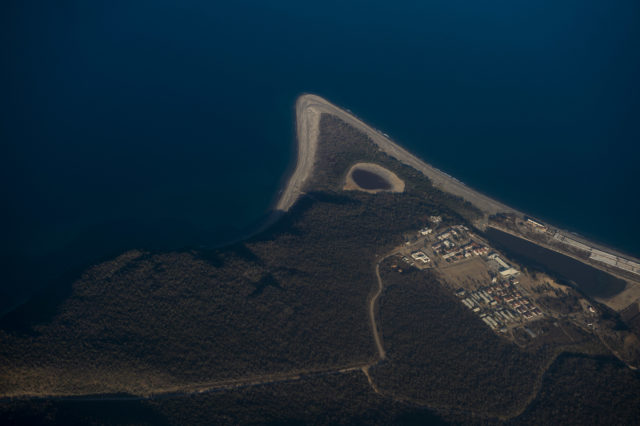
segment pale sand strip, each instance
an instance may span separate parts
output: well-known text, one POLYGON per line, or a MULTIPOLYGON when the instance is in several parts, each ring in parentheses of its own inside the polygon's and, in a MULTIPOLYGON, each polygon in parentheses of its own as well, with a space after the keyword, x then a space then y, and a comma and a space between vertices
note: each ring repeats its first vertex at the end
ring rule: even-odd
POLYGON ((297 163, 294 172, 290 178, 285 189, 280 198, 276 206, 276 210, 287 211, 295 202, 302 193, 304 185, 310 176, 313 169, 319 134, 319 123, 322 110, 317 107, 312 101, 313 98, 322 99, 312 95, 303 95, 298 98, 296 105, 297 145, 297 163))
MULTIPOLYGON (((484 217, 475 223, 480 227, 485 229, 487 216, 498 213, 514 213, 521 216, 525 214, 470 188, 453 177, 431 166, 410 153, 350 113, 315 95, 306 94, 299 97, 296 103, 298 150, 297 166, 276 206, 276 211, 287 211, 304 191, 304 186, 312 174, 319 135, 319 121, 322 113, 334 115, 353 127, 367 135, 382 151, 421 172, 430 179, 436 188, 462 198, 477 207, 484 213, 484 217)), ((568 231, 550 227, 561 235, 632 262, 640 262, 640 260, 611 248, 587 240, 568 231)), ((596 263, 586 262, 598 268, 603 269, 596 263)))
POLYGON ((424 162, 401 147, 382 134, 348 112, 315 95, 306 94, 299 97, 296 103, 298 150, 298 162, 295 170, 275 209, 284 211, 288 210, 303 192, 305 183, 311 175, 319 136, 319 121, 322 113, 334 115, 371 138, 374 143, 385 153, 425 174, 432 182, 435 187, 464 199, 470 202, 487 214, 494 214, 498 212, 519 212, 468 187, 456 179, 424 162))

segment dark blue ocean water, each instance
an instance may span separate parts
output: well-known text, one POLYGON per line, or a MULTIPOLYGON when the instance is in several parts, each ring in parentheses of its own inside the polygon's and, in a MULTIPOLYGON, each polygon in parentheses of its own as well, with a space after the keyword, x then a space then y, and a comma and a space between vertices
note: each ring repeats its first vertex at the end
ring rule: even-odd
POLYGON ((71 1, 39 2, 7 0, 0 7, 0 196, 0 255, 1 259, 0 311, 29 295, 36 287, 72 277, 86 265, 130 248, 166 248, 215 244, 238 235, 265 215, 291 165, 294 140, 294 101, 301 92, 314 92, 352 111, 424 159, 481 191, 541 218, 640 256, 640 204, 637 187, 640 182, 640 4, 636 0, 508 1, 369 1, 279 2, 71 1))

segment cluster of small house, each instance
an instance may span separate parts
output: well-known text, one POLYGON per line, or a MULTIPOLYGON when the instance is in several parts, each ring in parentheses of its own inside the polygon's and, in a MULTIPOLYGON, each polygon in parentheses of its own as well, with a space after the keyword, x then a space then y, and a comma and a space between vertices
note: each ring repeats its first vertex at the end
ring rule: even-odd
POLYGON ((449 228, 439 233, 435 237, 438 242, 431 247, 436 252, 444 255, 449 253, 453 251, 457 246, 456 242, 462 237, 462 231, 467 228, 461 225, 457 225, 449 228))
POLYGON ((469 293, 462 289, 458 290, 456 294, 461 300, 464 305, 480 316, 480 317, 487 325, 493 329, 501 329, 501 331, 506 331, 506 326, 512 323, 527 321, 542 315, 542 311, 536 306, 516 288, 517 281, 512 280, 510 281, 497 282, 469 293))
POLYGON ((504 305, 506 305, 516 313, 521 316, 526 320, 542 315, 541 309, 534 305, 529 298, 523 295, 517 287, 518 281, 511 279, 511 280, 493 284, 487 288, 487 292, 504 305))
POLYGON ((434 230, 428 227, 425 227, 419 231, 419 234, 423 236, 426 236, 432 233, 433 231, 434 230))
POLYGON ((440 241, 446 240, 450 238, 458 239, 464 236, 465 233, 469 231, 467 227, 463 225, 454 225, 436 235, 436 239, 440 241))
POLYGON ((443 259, 450 263, 453 260, 459 260, 475 256, 483 256, 489 254, 489 248, 471 240, 459 246, 458 242, 466 236, 468 228, 462 225, 455 225, 436 235, 438 242, 432 245, 432 250, 441 255, 443 259))
POLYGON ((472 241, 460 247, 459 249, 450 251, 442 256, 444 260, 450 261, 455 260, 459 260, 470 257, 475 256, 481 256, 489 254, 489 248, 478 243, 472 241))

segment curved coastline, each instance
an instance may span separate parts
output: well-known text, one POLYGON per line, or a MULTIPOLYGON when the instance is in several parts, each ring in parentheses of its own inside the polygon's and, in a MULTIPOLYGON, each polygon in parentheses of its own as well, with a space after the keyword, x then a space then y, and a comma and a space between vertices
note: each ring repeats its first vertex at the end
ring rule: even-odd
POLYGON ((350 113, 316 95, 304 94, 299 97, 296 104, 298 151, 297 166, 276 206, 277 210, 287 211, 304 191, 304 186, 312 172, 318 142, 320 117, 322 113, 334 115, 353 127, 367 135, 383 152, 412 167, 421 172, 430 179, 435 187, 444 191, 460 197, 470 202, 487 214, 493 214, 503 212, 521 213, 470 188, 458 180, 421 160, 392 141, 381 132, 371 127, 350 113))
POLYGON ((319 124, 321 113, 324 112, 317 107, 317 100, 314 104, 315 97, 325 102, 322 98, 312 95, 301 95, 296 102, 296 128, 297 150, 297 160, 295 168, 284 189, 276 205, 275 210, 283 212, 288 211, 291 207, 303 193, 304 186, 311 174, 313 169, 319 134, 319 124))
MULTIPOLYGON (((525 213, 517 210, 469 187, 452 176, 430 165, 409 152, 394 142, 385 134, 373 128, 349 112, 316 95, 303 93, 296 102, 297 164, 273 210, 276 216, 289 210, 305 190, 305 186, 313 172, 320 130, 320 118, 323 113, 335 116, 366 135, 386 154, 419 171, 431 180, 434 187, 459 197, 472 204, 483 212, 483 217, 475 223, 480 229, 487 228, 489 216, 499 213, 510 213, 524 217, 525 213)), ((578 241, 591 247, 630 261, 640 263, 639 259, 608 246, 588 240, 571 232, 550 226, 560 236, 578 241)), ((596 263, 584 262, 601 270, 608 271, 596 263)), ((270 219, 269 224, 274 222, 270 219)))

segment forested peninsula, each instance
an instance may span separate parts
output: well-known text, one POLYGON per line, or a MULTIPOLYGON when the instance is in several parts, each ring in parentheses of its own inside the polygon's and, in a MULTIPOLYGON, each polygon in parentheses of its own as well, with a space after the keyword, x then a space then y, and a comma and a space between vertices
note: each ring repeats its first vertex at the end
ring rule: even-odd
POLYGON ((489 214, 508 213, 483 196, 465 198, 464 186, 445 187, 437 171, 425 172, 417 159, 349 114, 341 114, 320 98, 304 94, 297 102, 297 166, 275 207, 277 220, 248 239, 217 249, 198 248, 167 252, 132 250, 83 271, 73 283, 69 296, 49 307, 51 314, 17 328, 0 330, 0 421, 4 424, 200 424, 303 423, 326 424, 505 423, 632 424, 640 417, 640 381, 635 323, 614 310, 497 244, 485 233, 489 214), (363 171, 378 176, 353 176, 353 166, 361 165, 363 171))

